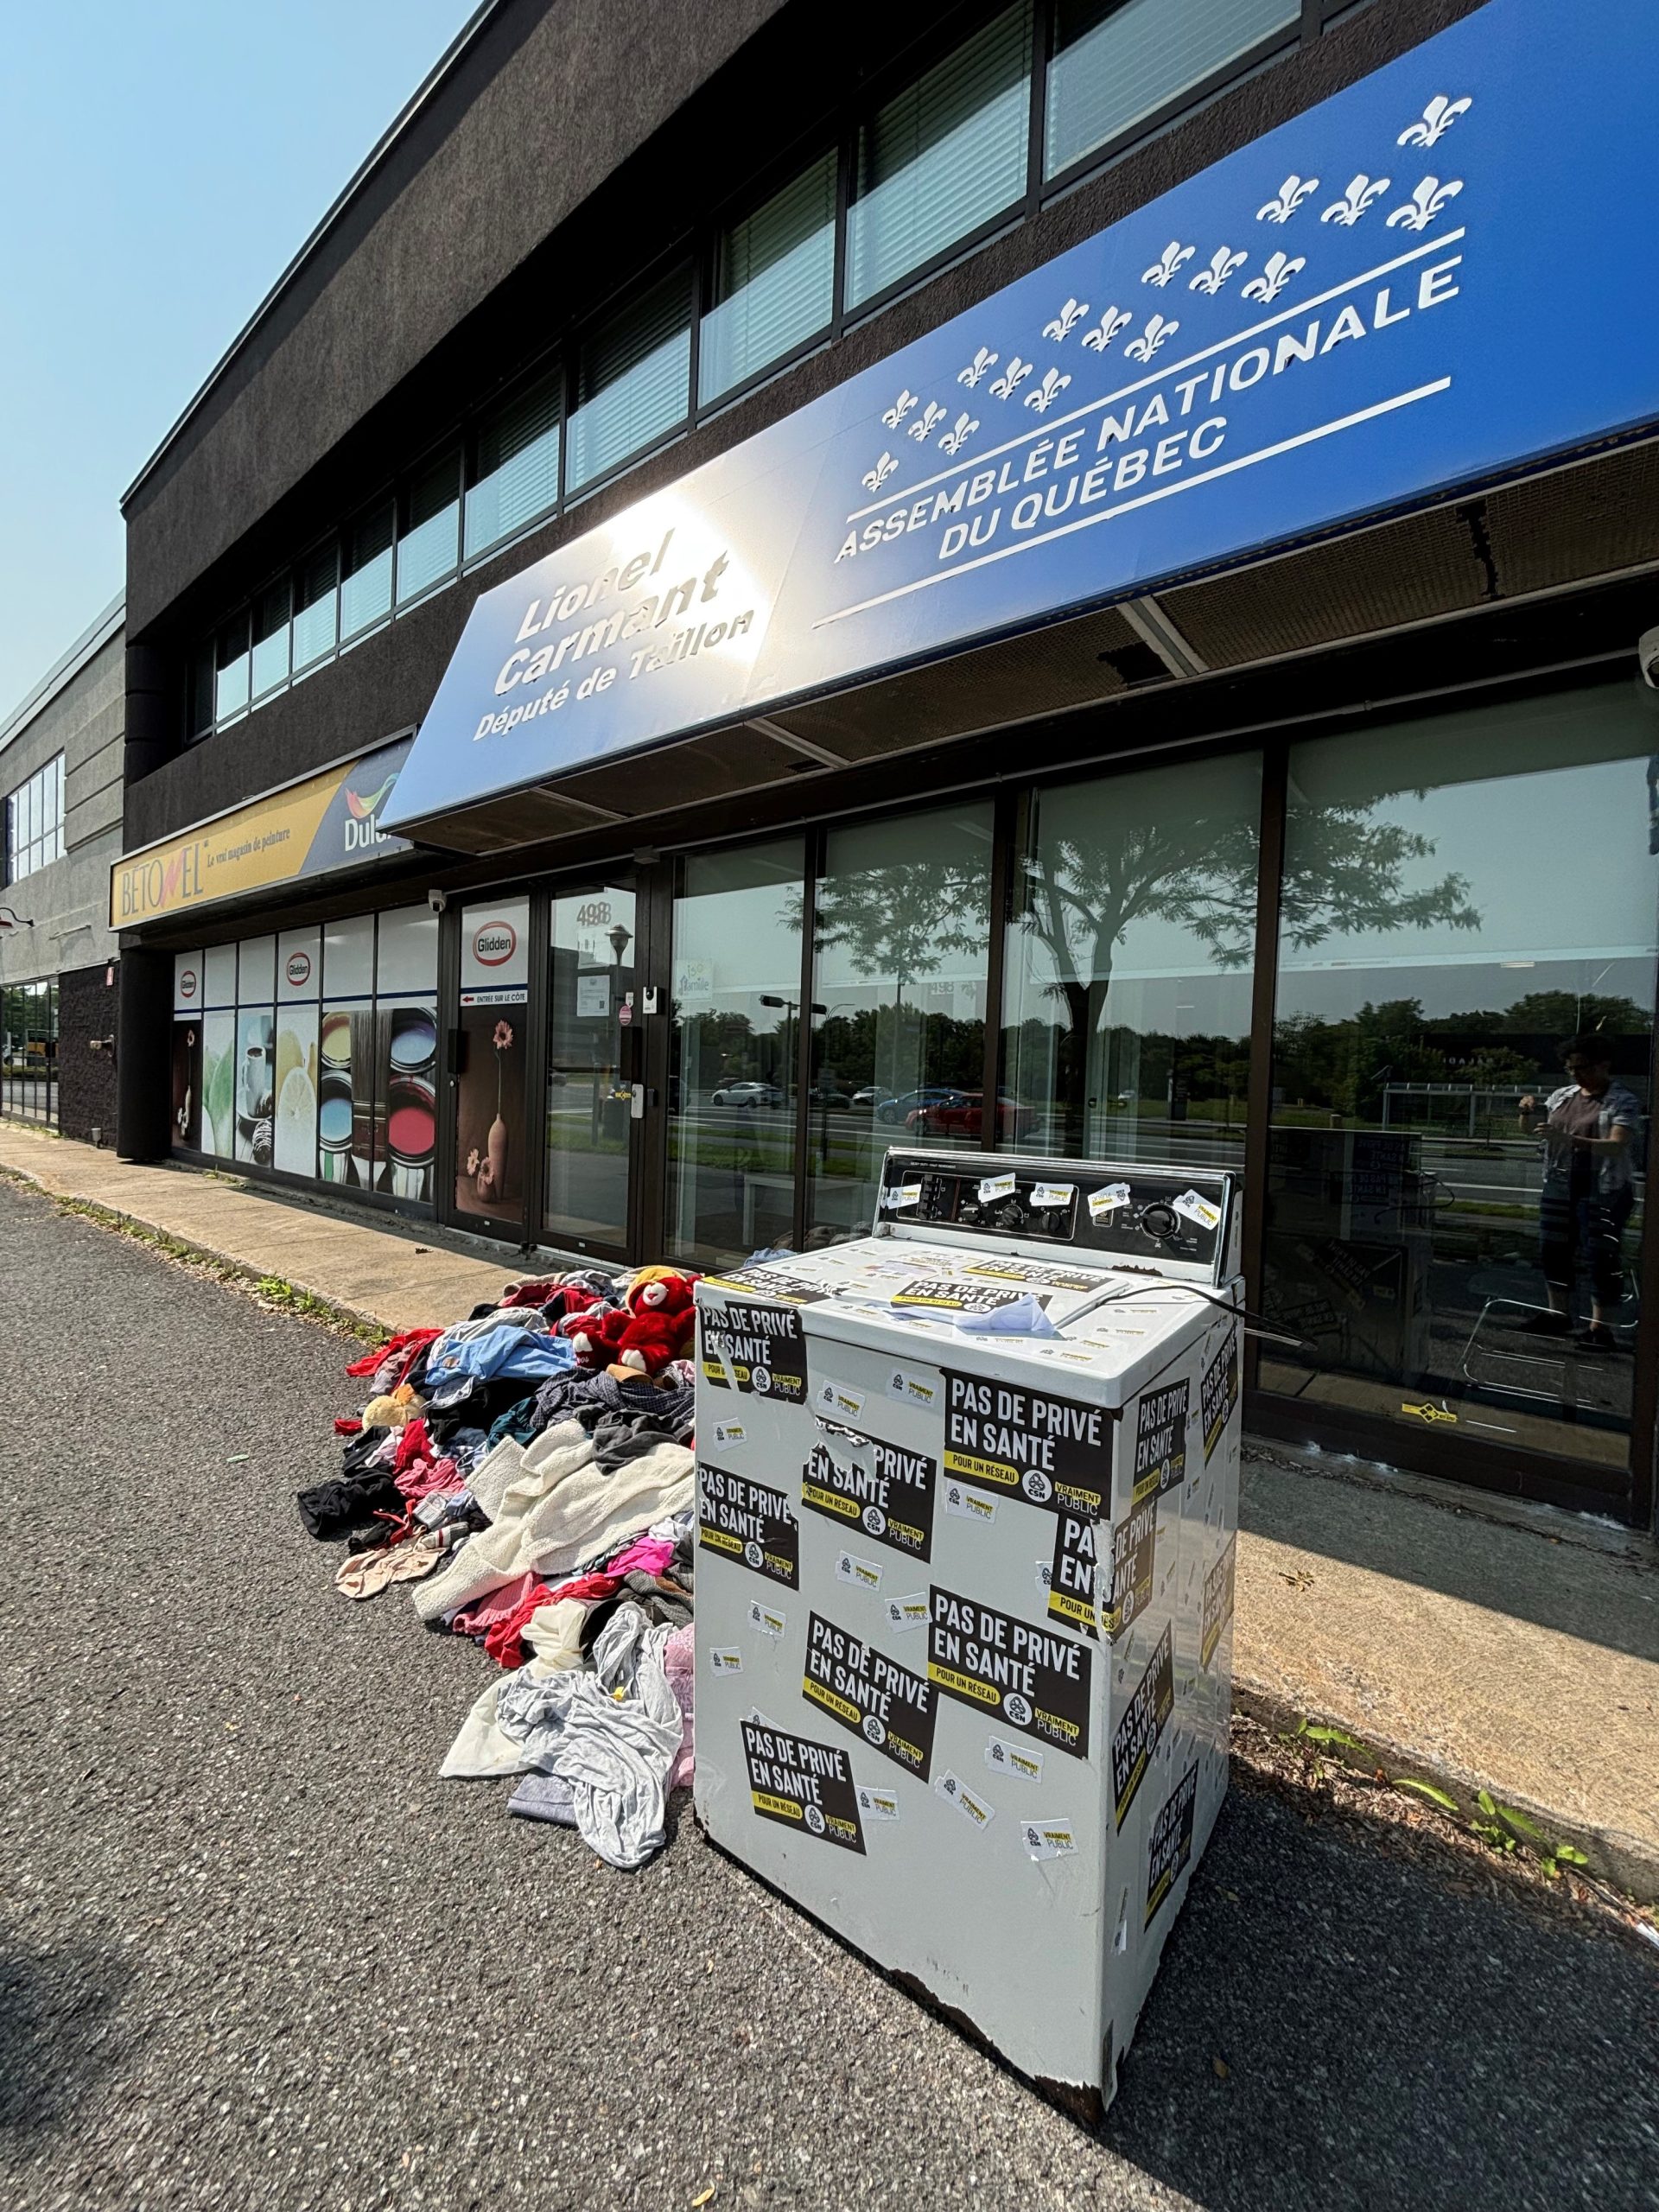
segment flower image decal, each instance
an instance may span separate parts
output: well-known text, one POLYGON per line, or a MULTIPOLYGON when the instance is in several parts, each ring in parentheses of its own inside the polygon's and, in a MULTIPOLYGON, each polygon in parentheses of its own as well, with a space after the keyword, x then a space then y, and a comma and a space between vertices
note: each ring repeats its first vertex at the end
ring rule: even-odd
POLYGON ((493 1035, 493 1043, 497 1057, 497 1116, 500 1116, 502 1109, 503 1056, 512 1049, 514 1040, 514 1033, 511 1024, 505 1020, 496 1021, 493 1035))

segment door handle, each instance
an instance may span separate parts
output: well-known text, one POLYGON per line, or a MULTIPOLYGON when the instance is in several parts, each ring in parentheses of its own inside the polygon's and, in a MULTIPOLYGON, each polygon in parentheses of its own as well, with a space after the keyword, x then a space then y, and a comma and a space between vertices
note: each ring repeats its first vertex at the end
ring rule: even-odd
POLYGON ((645 1117, 646 1101, 646 1087, 643 1083, 636 1082, 630 1084, 630 1118, 634 1121, 641 1121, 645 1117))

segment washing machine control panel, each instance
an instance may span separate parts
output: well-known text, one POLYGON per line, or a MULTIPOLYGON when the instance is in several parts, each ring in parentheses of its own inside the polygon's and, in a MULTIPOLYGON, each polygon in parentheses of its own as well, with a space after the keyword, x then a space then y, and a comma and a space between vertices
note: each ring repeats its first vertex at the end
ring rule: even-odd
POLYGON ((877 1209, 877 1230, 966 1232, 976 1244, 993 1240, 1061 1246, 1108 1265, 1142 1265, 1161 1272, 1178 1262, 1182 1272, 1219 1279, 1235 1269, 1236 1179, 1230 1172, 1132 1164, 1091 1163, 895 1148, 886 1155, 877 1209))

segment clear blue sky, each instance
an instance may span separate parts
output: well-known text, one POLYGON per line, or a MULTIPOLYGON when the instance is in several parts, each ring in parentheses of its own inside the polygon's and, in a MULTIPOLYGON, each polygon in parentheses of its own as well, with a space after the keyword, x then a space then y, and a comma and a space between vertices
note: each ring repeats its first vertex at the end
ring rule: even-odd
POLYGON ((118 499, 360 160, 472 13, 473 0, 67 0, 4 9, 0 48, 0 720, 124 585, 124 544, 118 499))

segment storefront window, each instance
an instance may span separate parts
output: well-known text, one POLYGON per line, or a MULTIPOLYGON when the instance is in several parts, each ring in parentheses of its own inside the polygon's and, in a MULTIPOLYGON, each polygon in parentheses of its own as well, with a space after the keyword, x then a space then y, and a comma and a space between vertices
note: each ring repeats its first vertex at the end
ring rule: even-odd
POLYGON ((1301 1346, 1263 1351, 1262 1386, 1305 1402, 1442 1435, 1569 1456, 1608 1472, 1627 1464, 1648 1135, 1656 949, 1655 720, 1638 692, 1622 685, 1300 745, 1292 750, 1277 1002, 1264 1291, 1268 1312, 1301 1346))
POLYGON ((270 936, 245 941, 238 947, 238 982, 233 1110, 233 1155, 235 1160, 260 1166, 273 1165, 275 1033, 275 938, 270 936))
MULTIPOLYGON (((810 1241, 831 1241, 868 1232, 885 1150, 893 1143, 979 1146, 985 1121, 984 1054, 993 814, 988 803, 861 824, 830 832, 817 893, 815 927, 812 1082, 809 1100, 810 1241)), ((1021 1118, 1012 1101, 1001 1101, 995 1113, 1012 1129, 1021 1118)))
POLYGON ((606 884, 554 898, 551 906, 544 1226, 550 1236, 586 1250, 594 1243, 624 1249, 628 1237, 632 1121, 630 1077, 641 1024, 635 987, 638 948, 635 898, 630 885, 606 884))
POLYGON ((323 993, 319 1046, 318 1171, 322 1179, 356 1190, 368 1190, 372 1185, 374 1101, 373 916, 349 917, 327 925, 323 932, 323 993))
POLYGON ((804 853, 801 840, 789 838, 735 852, 690 856, 678 864, 673 925, 671 1054, 668 1106, 669 1247, 671 1256, 701 1266, 727 1262, 758 1249, 791 1240, 794 1211, 795 1118, 794 1049, 800 1014, 800 931, 804 853))
POLYGON ((58 987, 54 982, 45 981, 6 986, 0 992, 0 1114, 48 1124, 57 1121, 58 987))
POLYGON ((1252 753, 1217 760, 1190 761, 1041 790, 1033 795, 1014 868, 1006 954, 1000 1147, 1077 1158, 1166 1160, 1243 1166, 1261 791, 1261 756, 1252 753))
POLYGON ((321 949, 320 931, 314 929, 283 932, 276 943, 274 1119, 271 1164, 280 1172, 311 1179, 316 1173, 321 949))
POLYGON ((377 919, 373 1187, 388 1197, 425 1203, 432 1199, 436 1136, 438 1038, 436 991, 439 921, 436 914, 423 906, 385 912, 377 919))

